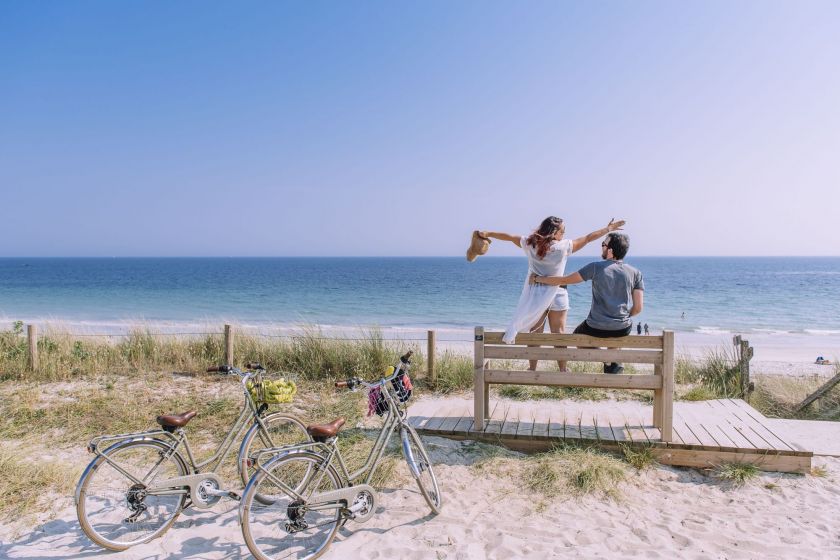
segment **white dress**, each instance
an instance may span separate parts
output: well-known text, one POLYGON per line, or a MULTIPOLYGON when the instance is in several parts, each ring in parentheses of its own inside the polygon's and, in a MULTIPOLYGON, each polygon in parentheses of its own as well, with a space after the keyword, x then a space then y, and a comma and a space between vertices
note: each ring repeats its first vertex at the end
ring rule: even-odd
POLYGON ((528 258, 528 269, 521 295, 512 320, 508 326, 502 340, 509 345, 514 343, 517 333, 529 331, 542 317, 549 308, 560 288, 556 286, 541 284, 530 285, 528 279, 531 273, 535 273, 541 276, 564 276, 567 258, 572 253, 572 241, 567 239, 553 242, 543 259, 539 259, 536 254, 536 248, 526 245, 527 236, 523 236, 520 240, 521 246, 528 258))

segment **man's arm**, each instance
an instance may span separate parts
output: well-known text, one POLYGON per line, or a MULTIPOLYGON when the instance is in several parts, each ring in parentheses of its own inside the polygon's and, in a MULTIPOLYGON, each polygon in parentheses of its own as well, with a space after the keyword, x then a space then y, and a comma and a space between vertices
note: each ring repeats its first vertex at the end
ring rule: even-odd
POLYGON ((606 227, 600 229, 592 232, 582 237, 573 240, 572 245, 572 253, 576 252, 589 243, 596 240, 610 232, 622 229, 623 225, 626 223, 623 219, 616 222, 613 218, 606 227))
POLYGON ((629 316, 635 316, 641 313, 643 309, 644 301, 644 291, 640 289, 634 289, 632 292, 633 306, 630 311, 629 316))
POLYGON ((521 247, 521 236, 518 236, 500 232, 480 231, 479 230, 479 234, 484 237, 513 242, 515 244, 521 247))
POLYGON ((562 286, 580 283, 585 281, 579 272, 560 277, 548 276, 538 276, 534 274, 531 275, 531 283, 536 283, 550 285, 562 286))

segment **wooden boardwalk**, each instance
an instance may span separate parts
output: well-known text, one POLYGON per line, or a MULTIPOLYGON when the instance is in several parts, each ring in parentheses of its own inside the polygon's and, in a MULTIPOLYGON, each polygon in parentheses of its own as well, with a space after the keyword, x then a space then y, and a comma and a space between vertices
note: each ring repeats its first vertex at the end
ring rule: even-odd
POLYGON ((574 441, 614 450, 621 444, 651 447, 660 462, 671 465, 703 468, 715 466, 725 462, 750 462, 767 471, 796 472, 810 472, 813 452, 799 448, 765 417, 742 400, 728 399, 674 403, 673 442, 662 443, 658 428, 652 426, 652 407, 636 401, 511 401, 494 399, 490 404, 489 420, 483 430, 473 430, 473 400, 452 398, 442 401, 422 400, 412 405, 409 411, 412 425, 422 434, 490 442, 525 451, 545 450, 562 441, 574 441))

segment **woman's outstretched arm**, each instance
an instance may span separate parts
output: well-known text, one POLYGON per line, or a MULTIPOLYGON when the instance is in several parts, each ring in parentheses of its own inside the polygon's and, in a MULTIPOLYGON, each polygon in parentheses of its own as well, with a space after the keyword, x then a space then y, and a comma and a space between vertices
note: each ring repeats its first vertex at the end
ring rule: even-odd
POLYGON ((521 236, 518 236, 500 232, 483 231, 479 231, 479 235, 488 238, 492 238, 505 241, 509 241, 521 247, 521 236))
POLYGON ((613 218, 606 227, 600 229, 592 232, 582 237, 573 240, 572 245, 572 252, 576 252, 582 248, 587 244, 598 239, 603 236, 613 231, 620 230, 626 222, 622 220, 617 221, 613 218))

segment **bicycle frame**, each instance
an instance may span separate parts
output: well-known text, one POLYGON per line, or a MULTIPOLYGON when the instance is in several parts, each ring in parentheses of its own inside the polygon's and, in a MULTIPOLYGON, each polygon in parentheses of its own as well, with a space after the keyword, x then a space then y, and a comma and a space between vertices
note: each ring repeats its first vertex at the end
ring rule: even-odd
MULTIPOLYGON (((379 387, 389 404, 388 411, 376 441, 368 456, 364 465, 352 474, 348 469, 338 446, 338 436, 326 442, 313 442, 301 443, 282 448, 283 452, 292 453, 298 451, 311 450, 324 458, 319 464, 324 467, 315 483, 316 488, 329 466, 333 464, 333 460, 337 459, 343 481, 346 486, 354 486, 363 475, 368 474, 361 483, 368 485, 380 463, 386 447, 394 433, 405 424, 406 411, 407 405, 398 401, 392 394, 387 384, 401 372, 399 368, 392 375, 372 384, 364 384, 368 387, 379 387)), ((263 467, 273 461, 263 462, 259 460, 264 454, 276 454, 281 449, 275 448, 259 450, 251 459, 254 465, 276 483, 297 495, 294 490, 288 488, 263 467)))
MULTIPOLYGON (((245 384, 256 375, 247 373, 242 380, 242 386, 245 398, 245 402, 239 416, 223 439, 209 458, 197 463, 189 443, 186 431, 182 428, 178 428, 171 432, 163 429, 132 433, 100 436, 93 438, 88 445, 88 451, 102 457, 105 461, 122 474, 137 483, 146 482, 138 480, 123 469, 111 459, 104 451, 100 451, 101 444, 105 442, 113 443, 106 450, 123 441, 132 440, 153 439, 162 442, 171 449, 161 459, 160 464, 177 452, 182 444, 186 452, 186 464, 192 473, 209 472, 215 472, 229 454, 234 442, 248 429, 256 423, 260 425, 263 432, 267 432, 267 427, 263 424, 260 409, 253 400, 245 384), (209 470, 204 468, 210 466, 209 470)), ((155 474, 157 466, 147 476, 147 478, 155 474)))

